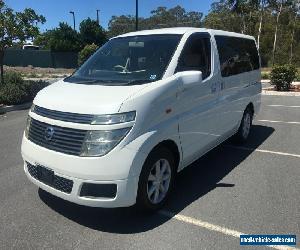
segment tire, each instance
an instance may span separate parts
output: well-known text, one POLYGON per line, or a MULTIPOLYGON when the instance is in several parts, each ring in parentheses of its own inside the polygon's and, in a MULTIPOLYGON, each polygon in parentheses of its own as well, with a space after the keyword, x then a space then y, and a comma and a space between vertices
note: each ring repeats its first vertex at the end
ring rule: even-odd
POLYGON ((137 205, 139 209, 150 212, 155 211, 162 207, 166 202, 174 186, 176 171, 175 162, 173 154, 168 149, 164 147, 160 147, 150 153, 147 159, 144 164, 140 175, 138 188, 137 199, 137 205), (157 172, 157 170, 164 171, 162 174, 157 172))
POLYGON ((243 114, 243 115, 240 126, 237 133, 236 133, 234 138, 237 143, 242 144, 246 142, 249 136, 251 130, 252 124, 253 114, 252 110, 248 107, 247 107, 243 114))

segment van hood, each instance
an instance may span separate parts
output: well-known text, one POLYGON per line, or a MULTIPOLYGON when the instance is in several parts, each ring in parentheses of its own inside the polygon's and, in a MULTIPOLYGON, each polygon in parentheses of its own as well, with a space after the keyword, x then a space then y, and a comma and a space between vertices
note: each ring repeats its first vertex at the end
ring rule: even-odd
POLYGON ((90 85, 70 83, 61 80, 55 83, 54 83, 40 91, 37 95, 34 101, 34 104, 48 109, 66 112, 86 114, 112 114, 118 112, 123 102, 147 86, 145 85, 124 86, 90 85))

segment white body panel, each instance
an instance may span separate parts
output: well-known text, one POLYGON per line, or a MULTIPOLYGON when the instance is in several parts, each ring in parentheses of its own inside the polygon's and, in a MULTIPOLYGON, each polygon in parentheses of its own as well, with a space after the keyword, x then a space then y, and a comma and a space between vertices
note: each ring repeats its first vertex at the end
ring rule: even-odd
POLYGON ((139 32, 126 34, 121 36, 161 34, 183 34, 182 38, 161 80, 145 84, 132 86, 107 86, 76 84, 60 81, 42 90, 34 100, 34 104, 47 109, 82 114, 109 114, 136 111, 136 120, 132 122, 112 125, 96 125, 80 124, 50 119, 30 112, 31 117, 47 124, 70 128, 90 130, 103 130, 133 127, 122 141, 106 155, 99 157, 83 157, 64 154, 38 146, 23 136, 22 153, 24 161, 34 165, 39 164, 53 170, 56 175, 66 177, 74 182, 71 194, 66 194, 51 187, 35 179, 29 174, 25 163, 24 167, 28 178, 41 188, 64 199, 83 205, 105 207, 112 207, 129 206, 135 204, 140 172, 145 161, 152 149, 160 143, 167 140, 176 144, 179 152, 179 171, 237 131, 244 111, 248 104, 253 104, 255 114, 259 111, 261 86, 260 81, 260 69, 226 78, 221 78, 218 54, 213 35, 239 36, 253 39, 247 36, 228 32, 190 28, 175 28, 139 32), (178 74, 174 74, 178 60, 186 41, 193 32, 205 32, 211 35, 212 59, 211 75, 201 82, 189 78, 190 84, 186 86, 178 74), (115 199, 79 197, 80 190, 83 183, 117 183, 117 193, 115 199))

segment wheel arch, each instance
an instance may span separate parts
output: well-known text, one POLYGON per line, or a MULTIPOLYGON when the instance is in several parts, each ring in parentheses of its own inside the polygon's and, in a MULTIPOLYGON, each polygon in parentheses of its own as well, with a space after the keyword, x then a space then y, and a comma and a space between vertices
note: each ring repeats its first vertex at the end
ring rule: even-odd
POLYGON ((251 110, 252 114, 252 116, 253 116, 255 112, 253 103, 251 101, 247 106, 245 110, 249 108, 251 110))
POLYGON ((176 166, 176 170, 178 170, 179 163, 181 159, 179 148, 177 144, 172 140, 170 139, 168 139, 160 142, 149 152, 148 156, 154 151, 159 149, 160 147, 164 147, 169 150, 173 154, 176 166))

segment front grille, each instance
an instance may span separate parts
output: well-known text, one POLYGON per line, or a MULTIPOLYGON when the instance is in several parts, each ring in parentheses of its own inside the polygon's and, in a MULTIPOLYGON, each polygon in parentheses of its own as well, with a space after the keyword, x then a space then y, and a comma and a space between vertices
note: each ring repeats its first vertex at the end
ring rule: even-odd
POLYGON ((27 162, 27 168, 30 175, 35 179, 45 184, 58 190, 62 192, 69 193, 67 194, 71 193, 73 186, 73 181, 60 176, 54 175, 53 177, 53 181, 50 183, 46 183, 42 180, 40 178, 40 167, 38 166, 33 165, 27 162))
POLYGON ((80 155, 81 149, 86 132, 85 130, 81 130, 50 125, 36 120, 32 118, 31 119, 28 135, 28 139, 34 143, 45 148, 59 152, 67 154, 79 156, 80 155), (51 130, 51 134, 49 134, 49 130, 51 130))
POLYGON ((52 119, 64 121, 69 122, 87 124, 91 124, 93 117, 93 115, 87 114, 82 114, 66 112, 52 110, 41 107, 40 107, 36 105, 33 110, 33 112, 41 116, 43 116, 52 119))

